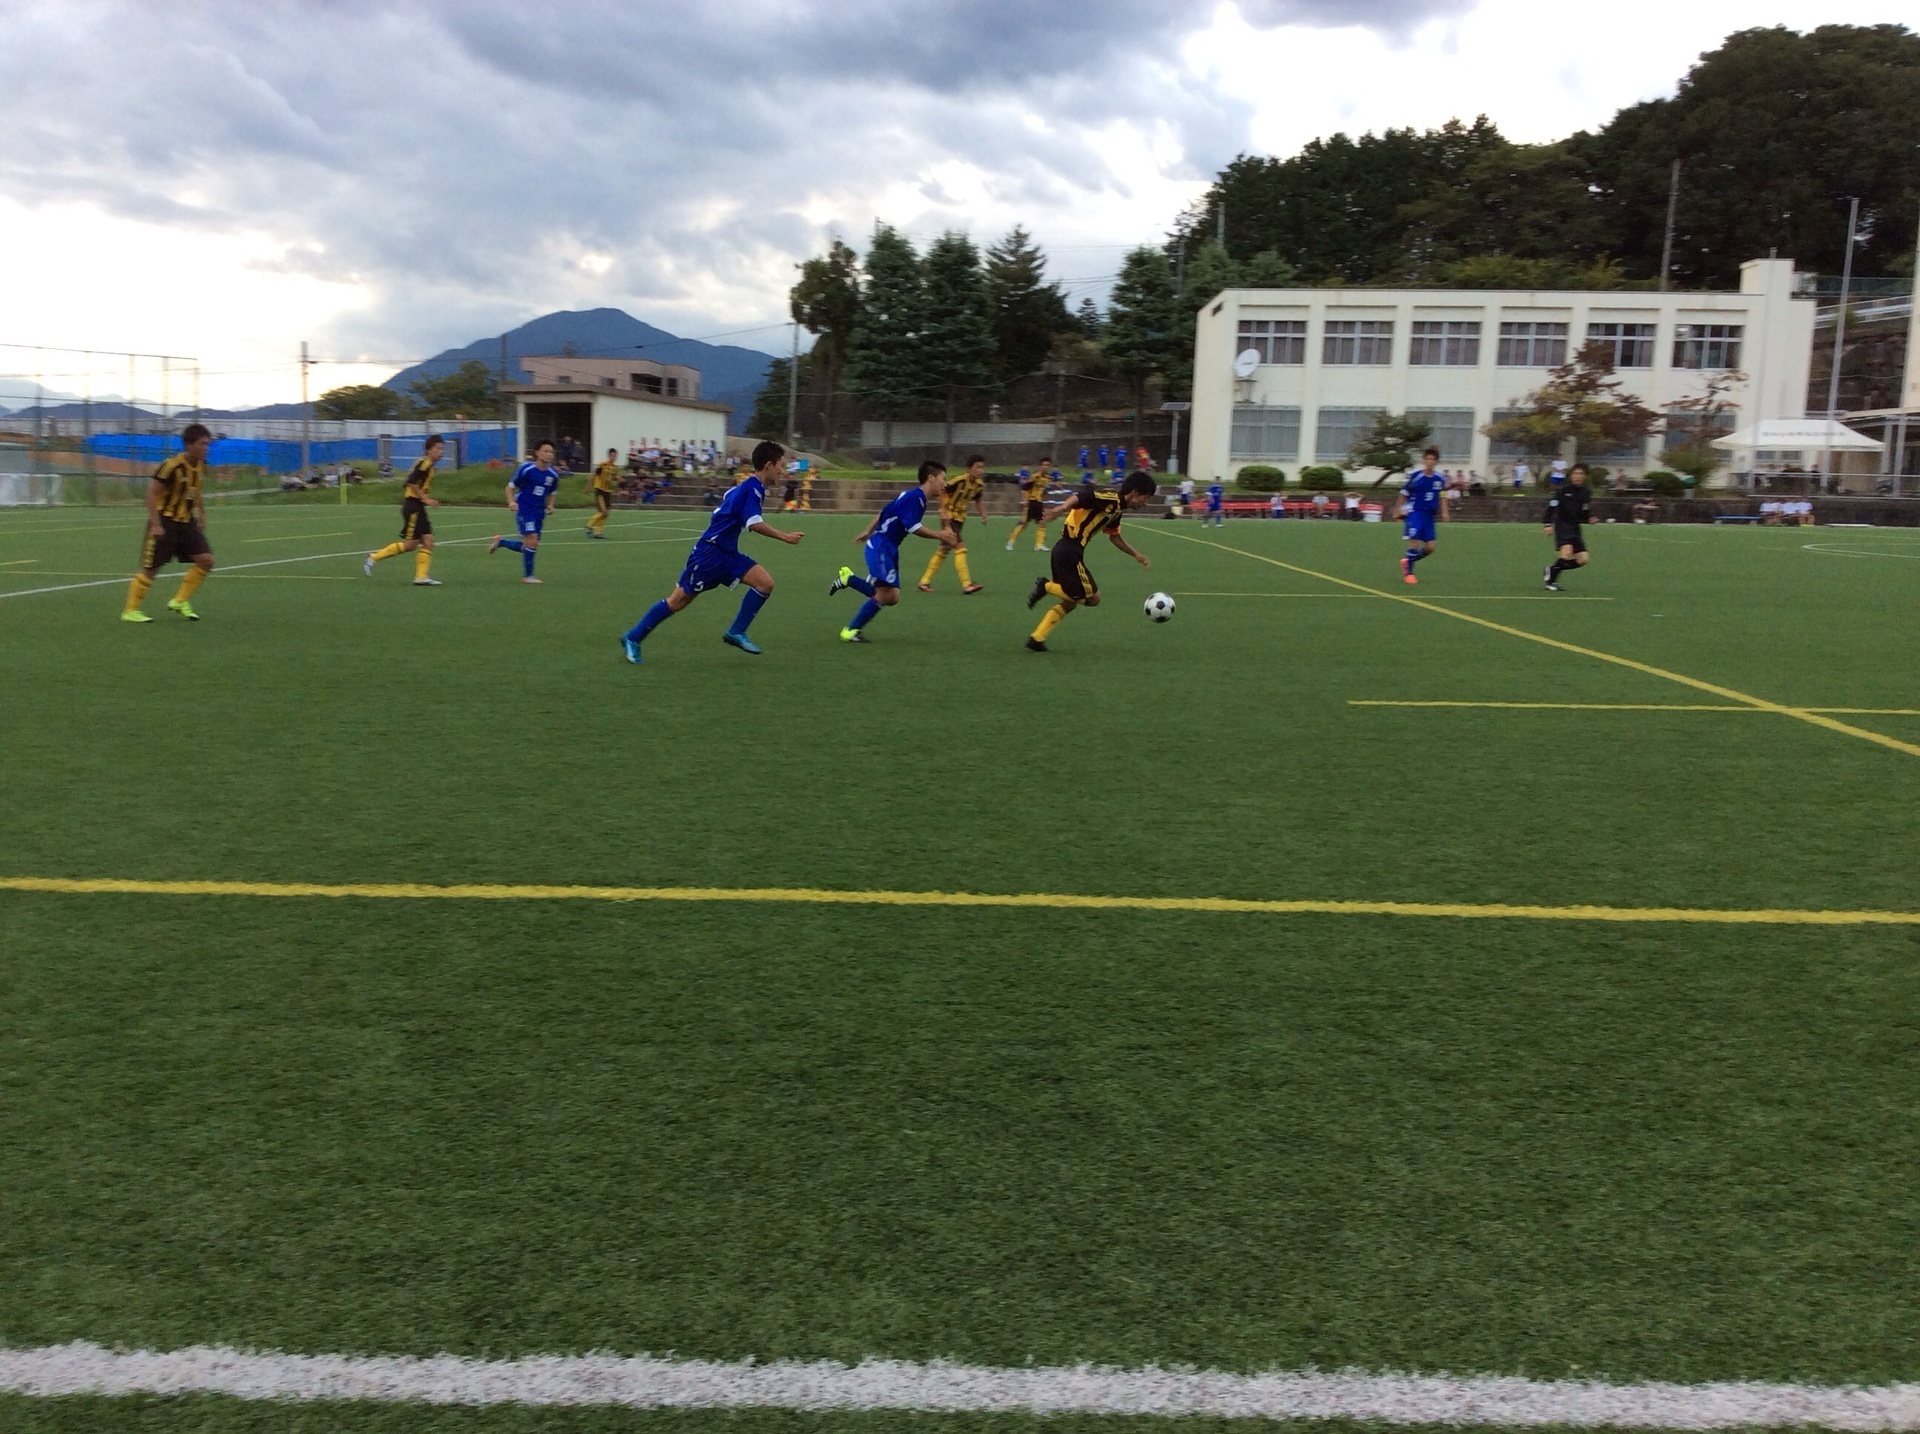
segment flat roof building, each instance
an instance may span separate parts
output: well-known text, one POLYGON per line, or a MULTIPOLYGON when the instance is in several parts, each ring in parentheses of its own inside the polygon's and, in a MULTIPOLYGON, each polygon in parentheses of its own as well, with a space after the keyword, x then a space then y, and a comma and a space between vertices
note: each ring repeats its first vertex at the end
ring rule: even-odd
POLYGON ((532 386, 560 386, 602 388, 664 397, 695 400, 700 398, 700 371, 693 367, 636 358, 589 358, 566 355, 524 356, 519 363, 529 373, 532 386))
POLYGON ((729 405, 608 387, 590 387, 568 383, 506 384, 501 390, 515 400, 522 452, 530 452, 536 443, 570 438, 580 444, 592 462, 598 463, 611 447, 624 459, 630 448, 657 444, 674 451, 683 443, 706 444, 725 451, 729 405))
MULTIPOLYGON (((1198 477, 1227 479, 1251 462, 1281 466, 1293 477, 1307 463, 1342 463, 1381 413, 1407 414, 1428 421, 1443 466, 1503 474, 1523 455, 1491 443, 1481 428, 1519 409, 1548 373, 1591 342, 1607 345, 1623 388, 1657 412, 1705 393, 1707 381, 1735 370, 1744 376, 1727 389, 1728 427, 1805 414, 1815 304, 1797 296, 1793 262, 1773 259, 1745 263, 1740 292, 1552 291, 1327 288, 1229 289, 1197 315, 1189 472, 1198 477), (1235 357, 1250 351, 1250 377, 1236 378, 1235 357)), ((1655 467, 1662 442, 1658 434, 1627 452, 1582 454, 1627 473, 1655 467)))

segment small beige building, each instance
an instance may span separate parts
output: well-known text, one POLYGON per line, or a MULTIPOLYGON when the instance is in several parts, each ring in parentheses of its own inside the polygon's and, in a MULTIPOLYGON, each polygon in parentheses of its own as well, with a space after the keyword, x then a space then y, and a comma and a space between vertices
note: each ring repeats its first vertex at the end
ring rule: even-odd
MULTIPOLYGON (((602 460, 610 447, 624 458, 631 448, 656 444, 675 451, 685 442, 725 451, 729 405, 619 388, 540 382, 505 385, 502 390, 514 398, 523 454, 540 442, 571 438, 581 445, 593 463, 602 460)), ((529 369, 542 360, 522 360, 529 369)))
POLYGON ((663 397, 696 400, 700 398, 701 373, 697 368, 636 358, 589 358, 565 355, 528 356, 519 360, 534 386, 568 386, 631 392, 663 397))

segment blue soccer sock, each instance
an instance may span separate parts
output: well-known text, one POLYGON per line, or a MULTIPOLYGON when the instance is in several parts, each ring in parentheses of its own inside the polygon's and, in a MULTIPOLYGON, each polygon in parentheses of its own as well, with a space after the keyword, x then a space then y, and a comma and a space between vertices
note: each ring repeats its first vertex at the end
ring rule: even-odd
POLYGON ((882 609, 882 605, 874 598, 870 596, 858 611, 848 626, 855 631, 861 629, 876 616, 882 609))
POLYGON ((521 546, 523 562, 523 576, 532 577, 534 573, 536 554, 536 549, 521 546))
POLYGON ((637 643, 642 641, 662 622, 673 614, 666 600, 659 600, 643 616, 636 625, 624 635, 625 639, 637 643))
POLYGON ((503 549, 519 552, 524 552, 523 543, 518 538, 501 538, 498 546, 503 549))
POLYGON ((734 634, 744 634, 760 610, 768 600, 768 595, 750 587, 742 599, 734 622, 729 631, 734 634))
POLYGON ((853 575, 848 579, 847 586, 871 599, 874 595, 875 589, 870 579, 857 575, 853 575))
POLYGON ((1415 564, 1427 555, 1425 551, 1417 547, 1409 547, 1406 552, 1406 558, 1410 564, 1415 564))

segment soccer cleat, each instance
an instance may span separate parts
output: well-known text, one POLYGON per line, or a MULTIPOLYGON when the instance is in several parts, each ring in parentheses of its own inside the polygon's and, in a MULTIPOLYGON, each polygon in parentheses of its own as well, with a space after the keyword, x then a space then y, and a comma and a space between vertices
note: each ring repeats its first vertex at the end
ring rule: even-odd
POLYGON ((1005 546, 1006 550, 1010 552, 1014 550, 1015 544, 1013 540, 1009 539, 1005 546))
POLYGON ((375 558, 370 551, 363 561, 363 573, 367 576, 372 577, 375 569, 375 558))
POLYGON ((412 585, 425 587, 438 586, 442 585, 440 580, 434 579, 430 577, 424 577, 413 579, 412 585))
POLYGON ((842 642, 861 644, 865 644, 869 641, 864 637, 864 633, 859 629, 849 627, 841 630, 839 637, 842 642))
POLYGON ((841 566, 835 579, 830 583, 828 595, 832 596, 849 587, 851 578, 854 574, 854 570, 849 566, 841 566))
POLYGON ((1044 641, 1030 636, 1026 641, 1026 646, 1029 651, 1044 653, 1050 651, 1049 647, 1044 641))
POLYGON ((491 538, 487 553, 490 555, 499 549, 503 540, 503 535, 496 534, 491 538))
POLYGON ((753 655, 760 655, 762 650, 742 633, 729 631, 723 634, 723 642, 744 652, 753 655))
POLYGON ((1038 552, 1046 552, 1050 551, 1050 545, 1042 544, 1036 544, 1035 551, 1038 552))
POLYGON ((524 576, 521 581, 525 584, 536 585, 541 585, 544 581, 536 576, 524 576))
POLYGON ((1409 570, 1404 577, 1404 582, 1409 585, 1417 585, 1419 579, 1409 570))
POLYGON ((1399 564, 1404 577, 1411 578, 1413 575, 1412 564, 1410 559, 1404 556, 1399 560, 1399 564))
POLYGON ((1044 576, 1036 578, 1028 596, 1026 605, 1030 609, 1034 607, 1047 596, 1047 580, 1044 576))
POLYGON ((1547 591, 1557 592, 1561 591, 1560 586, 1555 582, 1549 581, 1544 584, 1547 591))
POLYGON ((189 620, 200 620, 198 616, 187 599, 177 598, 167 602, 168 609, 189 620))
POLYGON ((635 640, 622 636, 622 647, 627 661, 632 664, 639 665, 643 662, 641 644, 635 640))
POLYGON ((983 585, 975 583, 963 587, 962 591, 963 595, 971 595, 979 592, 983 590, 983 585))
POLYGON ((149 623, 153 621, 152 617, 137 609, 125 609, 120 616, 120 621, 132 623, 149 623))

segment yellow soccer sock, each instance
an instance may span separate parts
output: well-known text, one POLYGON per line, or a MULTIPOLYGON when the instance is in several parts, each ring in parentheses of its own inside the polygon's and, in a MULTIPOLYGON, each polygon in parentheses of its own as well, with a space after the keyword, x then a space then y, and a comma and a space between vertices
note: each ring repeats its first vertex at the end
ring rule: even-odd
POLYGON ((176 596, 176 601, 184 601, 191 598, 204 581, 207 575, 206 570, 196 565, 189 567, 176 596))
POLYGON ((1067 597, 1064 590, 1058 582, 1050 580, 1045 585, 1046 593, 1063 600, 1067 597))
POLYGON ((1068 610, 1063 604, 1050 609, 1044 614, 1032 635, 1034 640, 1044 642, 1052 631, 1063 619, 1068 610))
POLYGON ((921 579, 921 584, 930 584, 944 562, 946 555, 946 550, 943 545, 934 553, 927 566, 921 579))
POLYGON ((377 551, 371 554, 372 560, 378 562, 399 554, 404 551, 404 544, 399 541, 394 541, 377 551))
POLYGON ((137 574, 131 579, 125 605, 125 610, 132 611, 139 609, 151 588, 153 580, 145 575, 137 574))
POLYGON ((1043 522, 1036 527, 1036 550, 1040 550, 1046 548, 1046 526, 1043 522))
POLYGON ((964 587, 973 586, 966 555, 966 549, 963 544, 954 550, 953 559, 957 573, 964 587))
POLYGON ((423 546, 415 551, 415 565, 414 580, 418 581, 428 576, 432 558, 431 550, 423 546))
POLYGON ((606 514, 596 511, 588 520, 587 527, 592 530, 598 532, 604 529, 606 522, 606 514))

